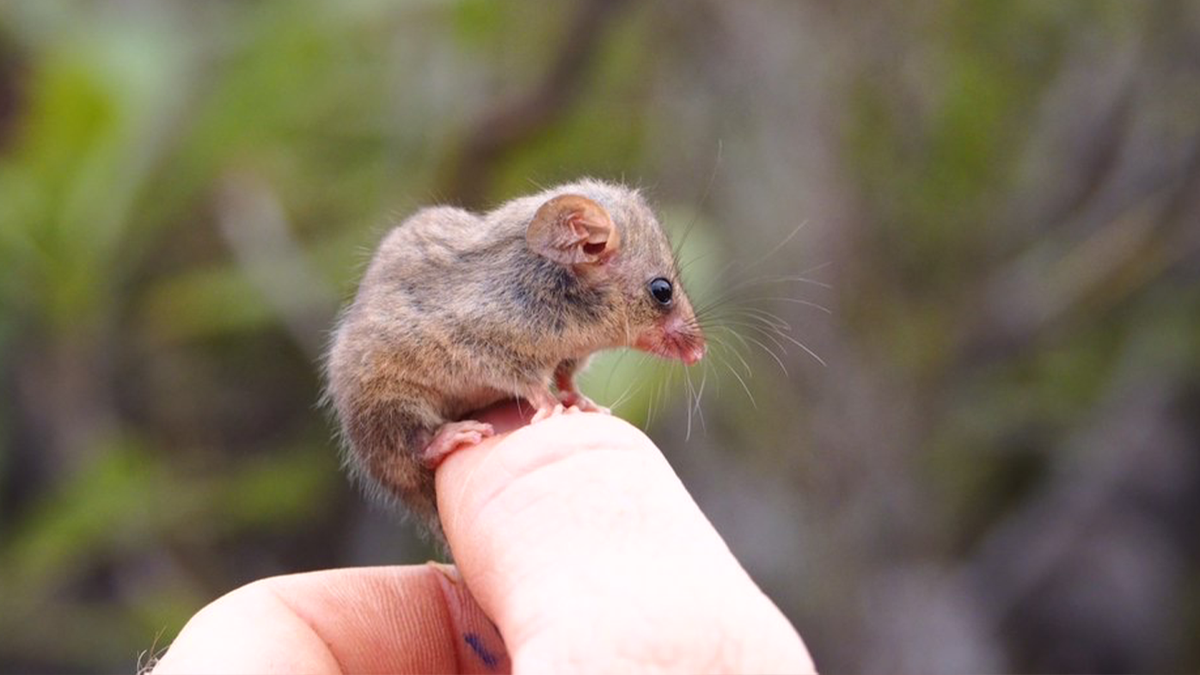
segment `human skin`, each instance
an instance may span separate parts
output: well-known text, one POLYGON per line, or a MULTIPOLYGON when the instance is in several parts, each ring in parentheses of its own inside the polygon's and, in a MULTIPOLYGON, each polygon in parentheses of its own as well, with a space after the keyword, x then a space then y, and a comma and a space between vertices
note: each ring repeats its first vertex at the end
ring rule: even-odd
POLYGON ((562 414, 529 426, 516 406, 499 406, 482 415, 501 434, 451 454, 437 470, 438 506, 457 567, 436 564, 330 570, 262 579, 217 599, 193 617, 154 669, 155 673, 208 672, 448 672, 483 673, 510 672, 813 672, 812 660, 795 629, 746 574, 651 441, 637 429, 615 417, 590 413, 562 414))

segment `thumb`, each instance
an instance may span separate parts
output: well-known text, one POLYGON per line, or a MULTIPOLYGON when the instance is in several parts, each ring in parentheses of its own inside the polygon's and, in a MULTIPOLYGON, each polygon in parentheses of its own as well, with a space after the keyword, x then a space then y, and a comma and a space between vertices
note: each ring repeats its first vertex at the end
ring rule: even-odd
MULTIPOLYGON (((812 662, 799 636, 772 602, 757 588, 688 494, 657 448, 638 430, 616 417, 583 413, 557 416, 450 455, 437 473, 439 507, 450 547, 468 588, 502 632, 516 672, 640 671, 723 672, 812 671, 812 662)), ((487 418, 500 428, 512 423, 511 409, 487 418)))

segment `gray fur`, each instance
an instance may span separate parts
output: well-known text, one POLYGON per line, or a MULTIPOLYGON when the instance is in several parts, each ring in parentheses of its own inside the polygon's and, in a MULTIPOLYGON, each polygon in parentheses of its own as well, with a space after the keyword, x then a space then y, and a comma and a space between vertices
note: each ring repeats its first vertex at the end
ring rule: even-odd
POLYGON ((676 277, 670 246, 650 208, 635 190, 595 180, 583 180, 510 201, 482 216, 448 206, 422 209, 386 235, 366 272, 356 296, 337 327, 327 361, 328 396, 340 421, 350 472, 372 491, 403 503, 440 538, 432 470, 421 461, 421 453, 440 426, 500 400, 525 396, 535 389, 545 390, 561 363, 568 377, 591 353, 606 348, 631 345, 637 334, 662 316, 648 301, 643 285, 655 276, 676 277), (526 244, 525 232, 539 206, 564 193, 581 195, 603 206, 620 232, 621 242, 605 276, 583 279, 574 270, 539 255, 526 244))

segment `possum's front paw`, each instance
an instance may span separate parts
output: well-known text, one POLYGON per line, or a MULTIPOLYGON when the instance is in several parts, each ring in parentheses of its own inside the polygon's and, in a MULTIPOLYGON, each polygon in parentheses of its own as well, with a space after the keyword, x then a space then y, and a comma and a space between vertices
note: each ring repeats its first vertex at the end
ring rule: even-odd
POLYGON ((575 406, 568 407, 561 403, 557 403, 552 406, 546 406, 538 409, 531 419, 531 425, 553 417, 581 412, 579 408, 575 406))
POLYGON ((489 424, 471 420, 446 423, 439 428, 430 442, 422 452, 422 459, 429 468, 436 468, 444 458, 457 449, 464 446, 471 446, 477 444, 485 438, 495 435, 493 427, 489 424))
POLYGON ((564 407, 574 407, 583 412, 591 412, 605 414, 611 414, 611 410, 597 404, 588 397, 577 391, 570 391, 560 392, 559 399, 564 407))

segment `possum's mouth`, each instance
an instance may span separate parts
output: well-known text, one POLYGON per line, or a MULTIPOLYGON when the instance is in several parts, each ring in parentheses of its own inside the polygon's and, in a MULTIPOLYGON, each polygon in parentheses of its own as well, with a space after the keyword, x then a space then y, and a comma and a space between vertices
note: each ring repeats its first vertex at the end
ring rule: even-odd
POLYGON ((690 366, 700 361, 705 356, 706 347, 703 335, 698 331, 689 329, 682 325, 676 326, 669 325, 662 327, 657 327, 642 333, 634 343, 634 348, 668 359, 677 359, 690 366))

